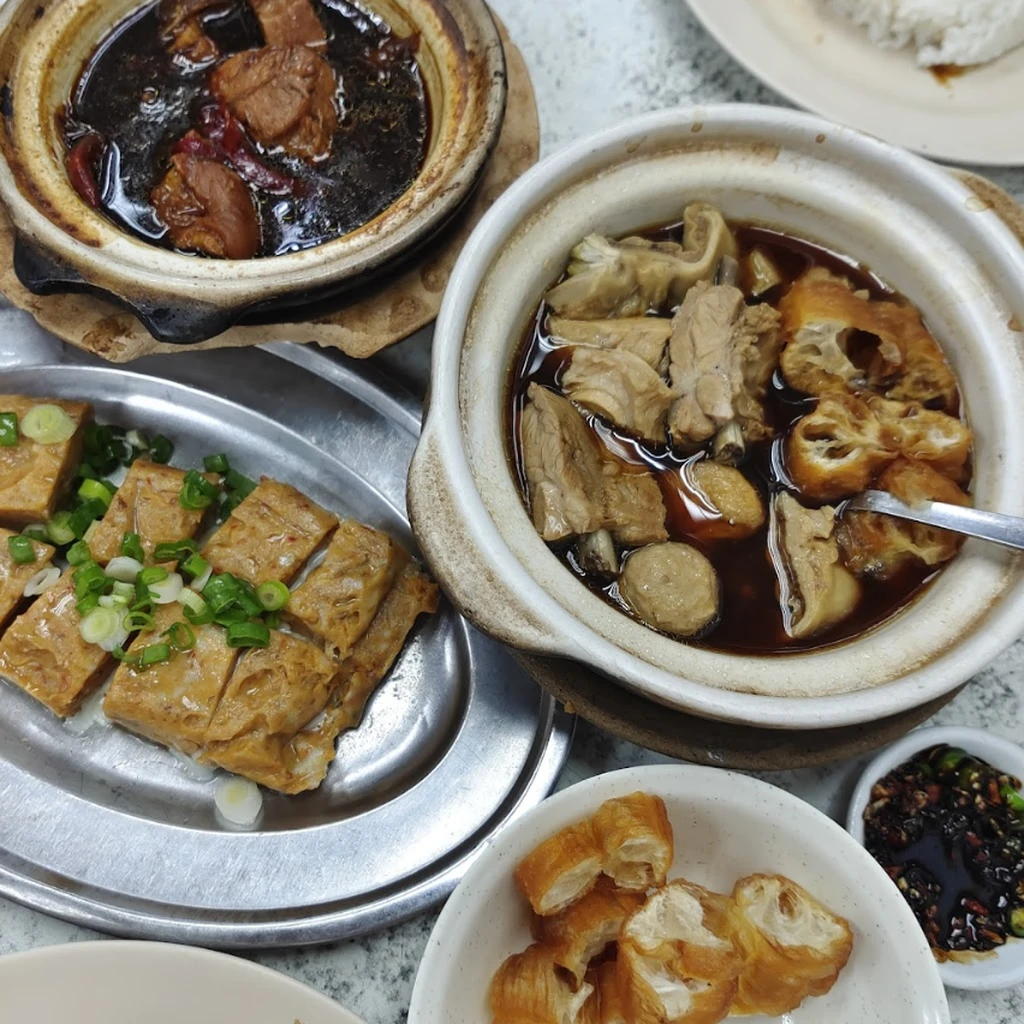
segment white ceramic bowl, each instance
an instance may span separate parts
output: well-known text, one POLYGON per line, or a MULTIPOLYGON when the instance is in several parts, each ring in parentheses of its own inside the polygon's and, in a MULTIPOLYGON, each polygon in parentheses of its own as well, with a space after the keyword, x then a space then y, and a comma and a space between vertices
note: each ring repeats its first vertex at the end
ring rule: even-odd
POLYGON ((216 1022, 243 1021, 250 1024, 363 1024, 359 1019, 323 995, 279 973, 233 956, 195 948, 161 943, 106 941, 53 946, 0 958, 0 1018, 7 1024, 141 1024, 212 1024, 216 1022))
MULTIPOLYGON (((958 747, 1000 769, 1019 778, 1024 778, 1024 748, 977 728, 949 726, 929 728, 914 731, 882 752, 868 765, 852 796, 847 818, 847 829, 858 843, 864 844, 864 811, 868 804, 872 786, 892 769, 921 751, 940 744, 958 747)), ((1007 943, 992 956, 971 963, 945 962, 938 965, 943 983, 949 987, 968 990, 993 990, 1007 988, 1024 982, 1024 939, 1007 943)))
POLYGON ((576 660, 649 699, 708 718, 774 728, 807 729, 853 725, 897 714, 947 694, 976 673, 1016 638, 1024 621, 1024 578, 1021 557, 972 540, 920 600, 882 626, 839 647, 786 656, 744 657, 682 643, 648 629, 610 606, 569 572, 538 535, 525 508, 508 458, 505 409, 509 371, 515 352, 544 292, 566 266, 570 249, 589 231, 621 236, 644 226, 678 220, 687 201, 702 199, 719 205, 729 219, 758 221, 806 237, 867 263, 924 311, 959 379, 976 442, 973 490, 978 508, 1024 516, 1024 436, 1018 422, 1024 403, 1024 249, 996 214, 949 171, 873 138, 796 111, 731 105, 659 111, 587 138, 533 168, 504 195, 476 228, 452 275, 435 333, 428 414, 410 473, 409 508, 420 547, 451 599, 471 620, 505 643, 535 654, 576 660))
MULTIPOLYGON (((828 996, 811 999, 785 1019, 792 1024, 940 1024, 950 1017, 936 965, 912 913, 879 865, 839 826, 805 802, 767 783, 723 770, 689 766, 654 766, 628 769, 592 778, 553 796, 499 835, 473 866, 446 905, 432 933, 416 979, 408 1024, 477 1024, 488 1019, 487 992, 492 975, 507 956, 531 944, 529 908, 513 884, 513 869, 538 843, 560 829, 594 812, 604 800, 642 790, 663 797, 675 833, 676 857, 669 877, 682 877, 727 893, 739 878, 754 872, 785 873, 850 922, 855 936, 851 960, 828 996)), ((745 1018, 754 1024, 768 1020, 761 1016, 745 1018)))

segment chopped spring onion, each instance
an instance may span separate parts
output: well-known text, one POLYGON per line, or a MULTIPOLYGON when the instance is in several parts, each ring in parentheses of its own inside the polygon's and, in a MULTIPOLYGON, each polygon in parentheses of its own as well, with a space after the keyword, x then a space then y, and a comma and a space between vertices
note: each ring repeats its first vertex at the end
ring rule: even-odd
POLYGON ((127 604, 131 604, 135 597, 136 592, 134 586, 130 583, 122 581, 115 581, 112 587, 112 594, 116 596, 124 599, 127 604))
POLYGON ((185 475, 179 495, 179 502, 182 507, 188 510, 204 510, 212 504, 218 493, 217 487, 195 470, 189 470, 185 475))
POLYGON ((92 555, 88 544, 85 540, 80 540, 71 545, 68 549, 66 556, 70 565, 75 566, 79 566, 93 560, 92 555))
POLYGON ((90 593, 105 593, 110 582, 104 571, 96 562, 90 560, 80 564, 73 572, 73 577, 76 589, 76 597, 81 598, 90 593))
POLYGON ((143 569, 139 574, 136 582, 144 586, 148 586, 168 579, 169 574, 167 570, 160 566, 154 566, 143 569))
POLYGON ((204 469, 210 473, 226 474, 230 469, 230 467, 227 455, 222 453, 205 456, 203 460, 204 469))
POLYGON ((201 596, 191 589, 183 588, 178 597, 178 601, 182 604, 185 617, 192 625, 203 625, 213 622, 213 614, 206 602, 201 596))
POLYGON ((139 534, 134 532, 126 531, 123 536, 120 551, 120 555, 131 558, 141 563, 145 561, 145 556, 144 551, 139 534))
POLYGON ((256 596, 264 610, 273 612, 284 608, 290 597, 290 591, 286 585, 278 581, 271 580, 260 584, 256 589, 256 596))
POLYGON ((98 479, 98 475, 91 465, 85 461, 79 464, 77 471, 77 476, 82 479, 98 479))
POLYGON ((98 602, 100 607, 128 610, 129 599, 123 596, 112 594, 107 594, 101 595, 98 602))
POLYGON ((124 441, 124 431, 114 426, 89 424, 86 429, 84 443, 85 461, 87 465, 79 468, 79 475, 87 478, 112 472, 120 466, 132 453, 124 441), (87 468, 89 472, 82 472, 87 468))
POLYGON ((210 566, 206 559, 205 559, 197 553, 193 553, 181 564, 180 569, 192 579, 197 579, 209 570, 210 566))
POLYGON ((265 647, 269 646, 270 638, 269 628, 262 622, 258 621, 248 621, 244 622, 233 623, 227 627, 226 640, 228 646, 234 648, 265 647))
POLYGON ((90 523, 82 538, 87 543, 91 543, 96 531, 100 524, 100 520, 97 519, 90 523))
POLYGON ((162 635, 167 637, 172 649, 179 652, 194 649, 196 642, 195 633, 189 625, 183 622, 174 622, 162 635))
POLYGON ((17 414, 13 412, 8 411, 6 412, 0 412, 0 446, 5 447, 12 447, 17 445, 19 440, 18 419, 17 414))
POLYGON ((245 830, 255 828, 263 812, 263 798, 257 785, 248 780, 237 777, 232 777, 216 782, 214 801, 217 817, 227 828, 245 830))
POLYGON ((154 618, 153 614, 134 608, 132 608, 125 617, 125 624, 131 631, 151 628, 154 622, 154 618))
POLYGON ((89 644, 98 644, 119 634, 122 629, 122 615, 115 609, 97 606, 85 615, 79 623, 79 631, 83 639, 89 644))
POLYGON ((28 597, 37 596, 47 591, 60 579, 61 573, 60 569, 55 566, 48 566, 35 573, 26 583, 23 590, 23 596, 28 597))
POLYGON ((134 583, 143 569, 142 563, 134 558, 122 555, 111 559, 106 568, 106 575, 116 580, 130 583, 134 583))
POLYGON ((56 404, 43 403, 31 407, 21 419, 21 431, 24 435, 37 443, 44 445, 60 444, 70 439, 77 431, 77 422, 62 408, 56 404))
POLYGON ((84 501, 97 501, 104 505, 104 509, 108 508, 113 497, 114 490, 108 488, 104 481, 91 479, 84 479, 77 492, 77 496, 84 501))
POLYGON ((84 616, 94 609, 99 606, 99 595, 95 593, 87 593, 77 599, 76 604, 76 608, 80 616, 84 616))
POLYGON ((205 571, 199 576, 194 579, 189 585, 191 589, 198 593, 202 593, 213 574, 212 566, 208 565, 205 571))
POLYGON ((177 571, 167 575, 166 579, 149 585, 149 591, 155 604, 160 605, 169 604, 177 600, 184 586, 182 577, 177 571))
POLYGON ((126 442, 134 448, 145 450, 150 447, 150 442, 144 433, 135 429, 127 431, 125 438, 126 442))
POLYGON ((242 609, 236 606, 232 606, 214 614, 214 621, 225 628, 233 624, 248 622, 251 617, 242 609))
POLYGON ((142 668, 165 662, 171 657, 171 647, 166 643, 156 643, 148 646, 142 650, 139 663, 142 668))
POLYGON ((174 447, 173 443, 165 435, 158 435, 152 439, 149 449, 149 457, 151 461, 161 464, 166 464, 173 455, 174 447))
POLYGON ((262 615, 265 609, 256 596, 254 588, 244 580, 239 580, 239 589, 236 598, 236 605, 249 616, 254 617, 262 615))
POLYGON ((86 501, 69 516, 68 525, 76 539, 83 539, 94 521, 98 520, 105 514, 106 506, 98 500, 91 499, 86 501))
POLYGON ((69 511, 58 511, 46 524, 46 530, 49 540, 59 546, 71 543, 77 538, 69 523, 73 514, 69 511))
POLYGON ((243 499, 249 496, 256 486, 256 482, 233 469, 229 469, 224 477, 224 485, 227 490, 243 499))
POLYGON ((37 561, 36 553, 31 538, 19 535, 8 537, 8 548, 12 561, 17 565, 28 565, 37 561))
POLYGON ((204 599, 215 613, 227 608, 235 603, 237 595, 240 589, 238 582, 235 577, 228 573, 213 575, 202 591, 204 599))
POLYGON ((27 525, 22 531, 22 534, 34 541, 46 544, 49 540, 49 536, 47 530, 46 525, 42 523, 35 523, 27 525))
POLYGON ((197 545, 192 539, 183 539, 178 541, 158 543, 155 547, 153 557, 155 562, 163 562, 178 561, 197 551, 197 545))
POLYGON ((264 621, 269 629, 279 629, 281 624, 281 617, 280 613, 275 611, 276 612, 268 612, 264 617, 264 621))

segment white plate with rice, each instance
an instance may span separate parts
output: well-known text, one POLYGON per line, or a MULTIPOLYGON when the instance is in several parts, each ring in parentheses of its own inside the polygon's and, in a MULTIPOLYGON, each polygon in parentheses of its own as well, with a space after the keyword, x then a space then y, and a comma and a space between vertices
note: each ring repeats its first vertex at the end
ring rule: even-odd
POLYGON ((707 29, 733 57, 790 100, 820 114, 939 160, 1000 166, 1024 162, 1024 0, 688 0, 692 9, 707 29))

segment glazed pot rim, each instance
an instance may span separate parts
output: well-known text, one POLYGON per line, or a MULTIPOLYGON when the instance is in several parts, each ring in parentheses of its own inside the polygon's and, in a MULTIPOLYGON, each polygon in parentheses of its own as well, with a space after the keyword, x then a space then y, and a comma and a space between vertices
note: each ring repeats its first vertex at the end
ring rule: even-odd
MULTIPOLYGON (((389 0, 417 24, 415 17, 430 19, 438 32, 433 42, 424 37, 422 46, 438 46, 436 62, 444 89, 462 97, 466 116, 476 116, 482 128, 478 135, 456 131, 456 125, 435 120, 432 132, 443 131, 443 147, 433 146, 416 180, 402 196, 371 220, 346 235, 300 251, 247 260, 207 259, 170 250, 137 238, 85 204, 66 180, 53 184, 56 205, 48 194, 34 201, 18 183, 26 180, 25 160, 18 158, 18 118, 30 122, 32 105, 41 95, 46 63, 54 57, 38 27, 45 22, 52 32, 72 21, 77 12, 94 11, 104 0, 57 0, 24 36, 26 45, 10 74, 14 76, 14 127, 0 151, 0 194, 20 236, 74 270, 85 283, 113 293, 146 291, 172 300, 208 302, 218 307, 239 306, 238 313, 267 301, 341 285, 397 260, 444 226, 470 195, 496 145, 504 116, 506 89, 504 51, 495 22, 483 0, 458 0, 458 21, 439 0, 389 0), (54 205, 62 216, 65 209, 82 228, 78 239, 39 208, 54 205), (475 33, 472 39, 463 38, 462 29, 475 33), (39 53, 28 59, 34 44, 39 53)), ((1 40, 35 0, 12 0, 0 14, 1 40)), ((148 0, 125 5, 110 24, 117 24, 148 0)))
MULTIPOLYGON (((800 729, 855 725, 912 708, 950 691, 987 664, 1019 635, 1024 588, 1019 558, 1012 558, 995 574, 1002 583, 1001 597, 981 616, 973 633, 914 669, 870 688, 813 696, 778 696, 708 685, 652 663, 636 652, 643 646, 613 642, 567 608, 514 553, 482 496, 509 467, 473 467, 467 451, 461 389, 468 362, 485 359, 473 350, 483 344, 471 325, 481 290, 510 240, 532 222, 540 222, 561 194, 603 173, 604 163, 638 166, 648 158, 632 156, 662 135, 689 138, 696 132, 750 132, 783 149, 790 143, 830 140, 830 160, 869 163, 879 172, 921 185, 921 200, 956 218, 974 194, 944 169, 873 138, 804 113, 762 106, 723 105, 668 110, 641 116, 578 141, 526 173, 486 215, 464 249, 450 281, 435 332, 428 414, 410 479, 410 504, 418 538, 429 562, 463 612, 502 641, 540 655, 575 659, 649 699, 706 717, 773 728, 800 729), (444 552, 438 519, 463 532, 464 554, 457 558, 444 552), (503 615, 494 611, 477 581, 485 580, 505 597, 503 615), (438 478, 456 495, 440 514, 438 478)), ((837 659, 855 660, 864 637, 812 652, 756 658, 703 650, 658 636, 590 595, 594 619, 601 615, 598 604, 625 623, 618 636, 646 634, 717 662, 721 673, 752 672, 753 666, 815 664, 819 672, 837 659)), ((1024 281, 1024 250, 995 213, 973 210, 970 229, 1007 282, 1024 281)), ((1024 480, 1010 468, 1004 489, 1009 511, 1024 515, 1024 480)), ((919 601, 865 636, 890 628, 896 638, 919 607, 919 601)), ((1008 385, 1024 407, 1019 365, 1008 385)), ((565 585, 586 589, 548 552, 564 577, 565 585)), ((988 556, 971 547, 971 571, 988 556)), ((521 505, 510 517, 528 518, 521 505)), ((559 268, 551 265, 549 281, 559 268)))

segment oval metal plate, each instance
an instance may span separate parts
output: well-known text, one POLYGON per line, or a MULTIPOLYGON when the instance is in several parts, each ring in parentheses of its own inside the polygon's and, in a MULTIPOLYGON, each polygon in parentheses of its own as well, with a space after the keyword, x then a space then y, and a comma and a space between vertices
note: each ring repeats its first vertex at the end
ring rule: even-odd
MULTIPOLYGON (((258 833, 226 833, 214 821, 212 784, 191 778, 171 753, 103 722, 78 735, 12 684, 0 683, 0 893, 51 914, 117 934, 233 948, 306 944, 346 938, 402 919, 445 897, 492 834, 547 795, 562 768, 571 738, 571 719, 518 668, 508 654, 443 603, 439 614, 420 623, 389 678, 373 698, 361 727, 341 738, 337 758, 320 790, 292 798, 266 793, 264 821, 258 833)), ((268 474, 294 484, 324 506, 383 528, 413 548, 405 510, 405 480, 419 425, 419 406, 370 368, 292 345, 147 358, 125 371, 55 342, 7 338, 0 353, 0 390, 85 399, 95 403, 98 419, 163 433, 176 440, 175 464, 197 466, 205 453, 224 451, 246 475, 268 474)))

